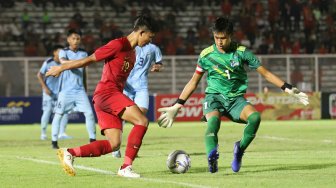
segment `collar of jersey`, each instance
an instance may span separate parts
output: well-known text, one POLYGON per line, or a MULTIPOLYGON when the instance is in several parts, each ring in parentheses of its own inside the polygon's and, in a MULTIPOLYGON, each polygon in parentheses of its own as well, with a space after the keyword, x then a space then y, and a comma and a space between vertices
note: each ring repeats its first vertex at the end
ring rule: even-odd
POLYGON ((226 54, 226 52, 224 52, 224 53, 219 51, 216 45, 217 44, 212 44, 214 45, 214 49, 217 53, 222 54, 226 54))

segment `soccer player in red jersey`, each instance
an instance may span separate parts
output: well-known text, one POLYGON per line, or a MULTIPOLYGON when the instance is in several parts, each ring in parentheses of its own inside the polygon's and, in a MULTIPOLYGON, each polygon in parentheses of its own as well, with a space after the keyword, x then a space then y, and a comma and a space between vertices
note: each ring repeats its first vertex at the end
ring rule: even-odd
POLYGON ((86 66, 92 63, 104 60, 104 66, 101 79, 97 86, 93 96, 93 101, 98 120, 98 123, 101 129, 101 134, 106 136, 107 140, 98 140, 89 144, 73 148, 62 148, 57 151, 58 156, 66 173, 71 176, 75 176, 75 170, 73 166, 73 161, 75 157, 96 157, 110 153, 119 149, 121 141, 122 127, 122 121, 125 120, 132 123, 134 126, 129 134, 125 153, 124 162, 117 172, 119 176, 134 178, 138 178, 141 176, 132 170, 132 164, 141 146, 143 138, 147 130, 148 120, 138 107, 133 101, 123 94, 123 91, 126 80, 135 63, 135 46, 143 46, 149 43, 154 36, 157 29, 156 25, 153 19, 144 15, 140 15, 135 21, 133 31, 126 37, 122 37, 111 41, 105 45, 99 48, 91 55, 85 58, 77 60, 64 61, 62 65, 51 67, 46 75, 49 76, 58 76, 62 71, 86 66))

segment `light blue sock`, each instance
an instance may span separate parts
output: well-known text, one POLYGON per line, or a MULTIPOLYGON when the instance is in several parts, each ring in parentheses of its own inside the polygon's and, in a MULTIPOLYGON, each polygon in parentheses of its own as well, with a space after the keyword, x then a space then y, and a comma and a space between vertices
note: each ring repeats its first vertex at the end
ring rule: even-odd
POLYGON ((42 134, 46 134, 46 131, 49 121, 52 111, 53 110, 46 110, 44 111, 43 112, 43 113, 41 117, 41 132, 42 134))
POLYGON ((58 135, 60 127, 61 120, 63 115, 55 113, 52 123, 52 128, 51 135, 52 141, 57 141, 58 139, 58 135))
POLYGON ((96 134, 95 119, 93 113, 89 112, 85 112, 84 114, 85 118, 86 126, 89 136, 90 139, 96 139, 96 134))
POLYGON ((65 133, 66 132, 66 128, 68 123, 68 114, 63 114, 63 116, 60 122, 60 126, 59 135, 61 135, 65 133))

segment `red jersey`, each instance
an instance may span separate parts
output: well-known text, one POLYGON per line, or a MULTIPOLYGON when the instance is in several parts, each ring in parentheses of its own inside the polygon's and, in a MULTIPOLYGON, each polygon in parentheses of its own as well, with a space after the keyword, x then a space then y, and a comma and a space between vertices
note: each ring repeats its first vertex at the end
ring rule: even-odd
POLYGON ((135 52, 130 43, 126 37, 116 39, 112 40, 105 45, 97 49, 94 53, 97 61, 105 60, 102 74, 101 79, 96 88, 94 95, 113 91, 118 91, 122 92, 124 88, 125 83, 130 72, 133 68, 135 63, 135 52))

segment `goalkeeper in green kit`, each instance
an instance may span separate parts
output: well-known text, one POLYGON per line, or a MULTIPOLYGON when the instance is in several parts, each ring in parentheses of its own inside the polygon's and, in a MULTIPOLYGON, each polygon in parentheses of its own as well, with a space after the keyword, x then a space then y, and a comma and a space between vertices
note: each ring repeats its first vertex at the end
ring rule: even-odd
POLYGON ((196 70, 189 82, 185 86, 176 103, 170 107, 160 108, 161 115, 158 119, 158 125, 165 128, 171 127, 176 116, 179 110, 195 90, 205 72, 207 72, 207 87, 205 91, 205 98, 203 102, 203 113, 207 121, 207 128, 205 134, 205 143, 209 170, 212 174, 218 171, 217 161, 219 157, 218 148, 218 132, 220 128, 221 116, 225 116, 234 122, 246 124, 241 140, 234 143, 233 156, 233 160, 231 165, 233 172, 238 172, 240 169, 244 152, 255 137, 257 131, 261 120, 260 114, 244 97, 248 84, 247 74, 244 65, 246 65, 251 69, 255 70, 265 78, 269 82, 296 98, 305 105, 309 104, 307 95, 291 85, 282 80, 262 66, 260 62, 255 55, 244 47, 230 40, 233 34, 233 24, 228 18, 218 17, 211 27, 215 43, 202 51, 198 60, 196 70))

